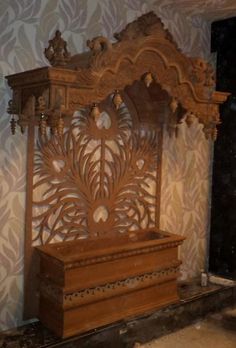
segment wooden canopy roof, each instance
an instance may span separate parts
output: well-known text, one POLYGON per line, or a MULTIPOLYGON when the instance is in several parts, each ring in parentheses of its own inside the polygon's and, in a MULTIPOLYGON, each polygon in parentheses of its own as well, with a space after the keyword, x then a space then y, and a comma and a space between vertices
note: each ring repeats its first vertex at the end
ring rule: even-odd
POLYGON ((66 43, 58 30, 55 38, 49 41, 49 45, 44 53, 54 67, 46 67, 12 75, 7 77, 8 83, 13 89, 13 99, 8 110, 10 114, 19 113, 19 125, 23 128, 30 122, 32 110, 34 107, 36 115, 43 112, 48 114, 48 124, 52 125, 59 116, 58 109, 62 110, 59 115, 67 116, 82 106, 88 106, 101 101, 115 91, 122 91, 127 86, 132 85, 134 81, 143 80, 148 88, 154 83, 159 84, 170 96, 169 104, 171 116, 168 121, 176 127, 184 118, 189 125, 194 115, 204 125, 203 130, 207 138, 216 138, 217 131, 216 126, 220 123, 219 110, 219 105, 225 101, 230 93, 215 92, 214 70, 207 62, 200 58, 189 58, 180 51, 174 42, 171 35, 164 27, 161 20, 151 11, 128 25, 119 33, 114 35, 117 41, 111 44, 107 38, 100 36, 86 42, 91 51, 71 56, 68 51, 66 43), (33 104, 29 107, 29 98, 33 104), (32 96, 36 99, 32 102, 32 96))

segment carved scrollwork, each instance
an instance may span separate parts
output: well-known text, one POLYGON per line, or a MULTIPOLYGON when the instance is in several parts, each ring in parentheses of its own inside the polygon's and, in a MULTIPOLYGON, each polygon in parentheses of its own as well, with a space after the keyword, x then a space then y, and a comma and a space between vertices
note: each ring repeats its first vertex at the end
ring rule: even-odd
POLYGON ((118 41, 127 41, 151 35, 153 30, 158 31, 159 35, 167 38, 172 41, 173 41, 171 36, 169 32, 163 28, 163 25, 161 21, 154 13, 155 12, 149 12, 126 26, 120 33, 115 33, 114 36, 118 41))
POLYGON ((191 76, 193 83, 200 84, 207 87, 213 87, 215 84, 215 73, 212 67, 209 63, 204 60, 200 58, 191 58, 192 65, 192 69, 191 76))
POLYGON ((205 135, 206 139, 211 139, 215 141, 217 138, 218 132, 217 127, 216 127, 218 123, 212 122, 210 123, 204 124, 203 131, 205 135))
POLYGON ((98 53, 106 51, 111 49, 112 47, 112 45, 107 38, 102 36, 98 36, 91 40, 87 40, 87 45, 90 49, 91 50, 93 55, 95 55, 98 53))

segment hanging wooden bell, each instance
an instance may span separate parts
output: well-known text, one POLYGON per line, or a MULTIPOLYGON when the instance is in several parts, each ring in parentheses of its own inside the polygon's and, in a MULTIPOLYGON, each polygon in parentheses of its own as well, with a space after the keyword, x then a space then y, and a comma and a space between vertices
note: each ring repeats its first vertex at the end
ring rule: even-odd
POLYGON ((170 104, 170 108, 172 112, 172 113, 176 113, 175 112, 177 109, 178 105, 178 101, 175 97, 173 98, 172 98, 170 103, 169 106, 170 104))
POLYGON ((8 105, 7 112, 10 114, 14 113, 13 112, 13 100, 12 99, 8 101, 8 105))
POLYGON ((45 115, 44 114, 43 112, 40 117, 39 128, 41 135, 46 135, 47 124, 45 115))
POLYGON ((118 90, 115 90, 114 97, 113 95, 112 101, 116 109, 117 110, 118 110, 123 101, 120 94, 118 90))
POLYGON ((16 130, 16 121, 14 117, 14 115, 12 115, 12 118, 10 122, 11 131, 12 135, 14 135, 16 130))
POLYGON ((151 86, 150 85, 153 81, 153 77, 151 73, 149 72, 145 74, 144 78, 144 82, 146 86, 147 87, 151 86))
POLYGON ((23 134, 24 134, 26 128, 28 127, 29 123, 29 119, 27 115, 23 114, 19 114, 18 116, 19 118, 17 123, 20 127, 22 135, 23 134))
POLYGON ((214 141, 216 141, 218 133, 218 131, 216 127, 215 126, 212 130, 212 134, 211 134, 213 142, 214 141))
POLYGON ((99 109, 96 103, 95 102, 92 106, 90 113, 91 117, 95 119, 95 120, 99 117, 100 113, 99 109))
POLYGON ((59 136, 62 136, 63 135, 64 127, 64 121, 62 117, 60 116, 59 120, 58 121, 57 128, 57 132, 59 136))

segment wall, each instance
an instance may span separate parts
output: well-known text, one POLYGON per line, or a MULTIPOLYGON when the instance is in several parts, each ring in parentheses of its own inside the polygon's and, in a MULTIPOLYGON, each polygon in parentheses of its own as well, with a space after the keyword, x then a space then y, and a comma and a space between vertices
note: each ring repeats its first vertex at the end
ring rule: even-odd
MULTIPOLYGON (((209 58, 209 26, 199 18, 188 18, 175 11, 168 1, 140 0, 118 0, 114 1, 104 0, 68 0, 39 0, 35 1, 27 0, 0 1, 0 167, 0 208, 1 216, 0 251, 0 331, 22 323, 24 218, 25 206, 26 135, 17 134, 14 137, 10 135, 9 118, 6 113, 7 103, 11 95, 4 79, 6 75, 46 65, 47 63, 43 55, 48 40, 58 28, 62 31, 72 54, 86 49, 86 40, 101 34, 112 39, 112 33, 119 31, 129 22, 144 13, 153 10, 160 16, 182 50, 189 55, 209 58)), ((187 238, 181 251, 181 258, 185 260, 182 269, 182 278, 187 278, 196 275, 205 262, 207 233, 208 227, 210 167, 211 147, 204 138, 199 125, 187 130, 182 124, 179 137, 176 141, 165 136, 164 149, 162 189, 161 220, 162 228, 177 233, 184 234, 187 238)))

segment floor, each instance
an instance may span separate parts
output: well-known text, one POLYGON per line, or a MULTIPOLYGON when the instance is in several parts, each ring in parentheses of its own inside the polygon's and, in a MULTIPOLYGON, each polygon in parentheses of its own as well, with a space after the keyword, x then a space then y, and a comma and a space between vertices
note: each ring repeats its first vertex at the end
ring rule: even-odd
POLYGON ((194 324, 176 332, 162 337, 158 339, 144 345, 141 345, 137 343, 135 344, 134 348, 199 348, 236 348, 236 331, 230 330, 220 326, 219 324, 214 322, 210 319, 200 321, 194 324))
POLYGON ((63 340, 57 337, 43 326, 40 322, 35 322, 24 326, 0 333, 0 348, 81 348, 180 348, 236 348, 236 309, 233 309, 236 303, 236 287, 210 284, 206 287, 200 287, 199 279, 194 282, 179 284, 179 289, 180 301, 177 303, 145 315, 125 321, 118 322, 103 328, 67 339, 63 340), (176 330, 176 333, 167 335, 167 334, 176 330), (204 320, 198 321, 202 318, 208 318, 204 320), (190 323, 195 323, 189 327, 190 323), (142 344, 134 343, 141 342, 142 344))

